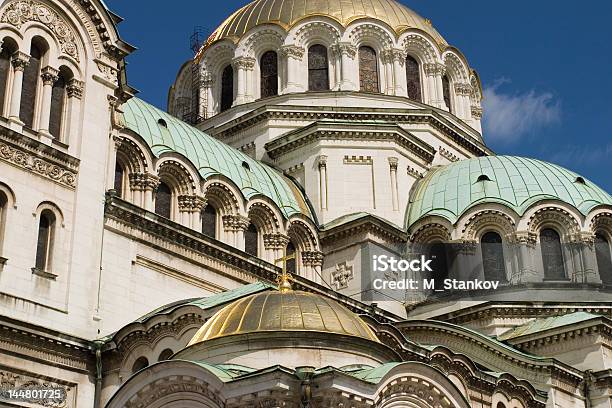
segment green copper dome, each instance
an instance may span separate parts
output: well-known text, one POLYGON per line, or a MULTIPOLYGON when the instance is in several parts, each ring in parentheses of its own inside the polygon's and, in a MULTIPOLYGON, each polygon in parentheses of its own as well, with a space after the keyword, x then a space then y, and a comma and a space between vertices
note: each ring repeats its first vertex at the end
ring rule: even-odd
POLYGON ((533 159, 509 156, 488 156, 456 162, 446 166, 433 169, 419 183, 413 191, 407 215, 407 228, 423 217, 434 215, 444 217, 454 224, 465 211, 480 203, 497 203, 508 206, 521 216, 534 203, 548 199, 561 201, 573 206, 585 215, 593 208, 599 205, 612 205, 612 197, 605 191, 573 172, 553 164, 533 159))
POLYGON ((222 175, 230 179, 240 190, 247 200, 260 194, 274 201, 287 218, 294 214, 299 213, 311 216, 310 212, 303 196, 294 183, 276 170, 217 140, 194 127, 137 98, 132 98, 122 106, 124 123, 126 127, 141 136, 148 145, 155 156, 159 157, 165 153, 177 153, 187 158, 198 170, 203 179, 218 175, 222 175))

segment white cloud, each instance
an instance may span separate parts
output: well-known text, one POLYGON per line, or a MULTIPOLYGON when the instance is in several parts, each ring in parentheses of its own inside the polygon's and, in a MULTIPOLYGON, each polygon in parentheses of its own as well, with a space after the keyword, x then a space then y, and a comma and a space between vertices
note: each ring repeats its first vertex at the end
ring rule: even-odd
POLYGON ((505 93, 500 89, 503 84, 511 82, 507 79, 503 78, 484 90, 483 106, 485 110, 484 120, 485 138, 507 143, 515 142, 536 130, 551 125, 559 123, 561 119, 561 104, 552 93, 546 92, 539 93, 534 90, 524 93, 509 94, 505 93))

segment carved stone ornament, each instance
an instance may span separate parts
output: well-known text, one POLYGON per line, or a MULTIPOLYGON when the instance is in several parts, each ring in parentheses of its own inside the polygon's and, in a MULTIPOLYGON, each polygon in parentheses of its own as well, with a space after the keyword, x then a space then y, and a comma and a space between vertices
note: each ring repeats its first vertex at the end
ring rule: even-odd
POLYGON ((82 99, 83 95, 84 87, 84 82, 76 79, 73 79, 68 82, 67 89, 66 87, 68 97, 71 98, 82 99))
POLYGON ((80 60, 77 42, 77 37, 74 31, 67 22, 48 6, 38 2, 30 0, 16 1, 8 5, 5 9, 0 19, 1 23, 7 23, 19 29, 24 24, 28 22, 37 22, 41 23, 50 29, 56 36, 60 44, 61 52, 73 58, 78 62, 80 60))
POLYGON ((305 51, 303 47, 296 46, 294 45, 284 45, 286 46, 282 46, 279 50, 280 54, 288 58, 293 58, 293 59, 301 61, 303 58, 305 51))
MULTIPOLYGON (((33 377, 2 370, 0 370, 0 389, 23 389, 34 388, 39 389, 43 388, 47 389, 54 388, 64 388, 69 395, 71 388, 56 383, 33 377)), ((61 402, 53 399, 44 399, 35 401, 37 406, 60 408, 68 407, 69 397, 61 402)))
POLYGON ((332 284, 336 286, 336 290, 339 290, 348 288, 349 282, 354 279, 354 274, 353 267, 349 265, 345 262, 336 265, 336 270, 332 274, 332 284))

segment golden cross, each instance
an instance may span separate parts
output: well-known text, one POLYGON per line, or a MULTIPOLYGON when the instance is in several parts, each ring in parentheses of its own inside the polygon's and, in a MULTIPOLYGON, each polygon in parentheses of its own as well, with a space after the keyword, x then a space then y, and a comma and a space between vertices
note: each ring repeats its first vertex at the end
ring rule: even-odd
POLYGON ((291 282, 293 279, 291 275, 287 271, 287 260, 297 259, 295 253, 287 256, 285 252, 285 256, 275 260, 275 264, 277 265, 282 261, 282 270, 281 274, 277 278, 277 282, 279 285, 279 291, 283 292, 287 292, 292 290, 291 282))

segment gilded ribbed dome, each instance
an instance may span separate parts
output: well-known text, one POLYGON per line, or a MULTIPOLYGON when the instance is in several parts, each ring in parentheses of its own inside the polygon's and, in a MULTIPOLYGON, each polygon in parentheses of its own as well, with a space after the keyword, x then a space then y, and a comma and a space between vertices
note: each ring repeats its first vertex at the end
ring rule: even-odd
POLYGON ((225 307, 204 324, 188 344, 191 345, 208 340, 235 335, 268 332, 313 332, 338 334, 357 337, 378 342, 377 337, 362 319, 345 307, 331 299, 315 294, 297 291, 273 291, 255 294, 237 301, 225 307))
POLYGON ((251 28, 264 24, 277 24, 287 30, 303 19, 314 16, 325 16, 335 20, 345 27, 354 21, 363 18, 370 18, 379 20, 385 23, 399 34, 408 29, 413 28, 420 29, 432 36, 438 44, 447 45, 442 37, 432 26, 430 21, 420 16, 405 6, 394 0, 257 0, 248 4, 237 11, 221 24, 206 43, 211 44, 216 41, 227 38, 237 43, 251 28))

